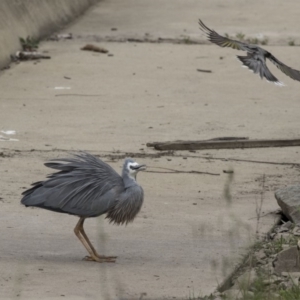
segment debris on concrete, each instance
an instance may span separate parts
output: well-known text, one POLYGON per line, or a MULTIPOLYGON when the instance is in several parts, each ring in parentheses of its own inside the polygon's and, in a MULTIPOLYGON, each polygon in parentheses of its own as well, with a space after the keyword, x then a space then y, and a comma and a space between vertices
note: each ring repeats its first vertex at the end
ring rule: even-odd
POLYGON ((198 72, 208 73, 212 73, 212 71, 210 70, 201 69, 197 69, 198 72))
POLYGON ((89 44, 85 45, 85 46, 81 48, 81 50, 90 51, 102 53, 106 53, 110 52, 106 49, 105 48, 96 46, 92 44, 89 44))
POLYGON ((0 141, 19 141, 18 139, 10 138, 9 135, 15 135, 16 133, 16 131, 14 130, 1 130, 0 133, 2 133, 3 135, 0 134, 0 141))
POLYGON ((277 200, 278 205, 280 206, 284 215, 290 220, 294 223, 300 225, 300 185, 292 185, 294 186, 290 186, 283 188, 280 189, 275 192, 275 197, 277 200))
POLYGON ((51 36, 48 40, 55 41, 66 40, 73 39, 73 37, 72 33, 68 33, 66 34, 55 34, 51 36))
POLYGON ((8 135, 15 135, 16 133, 16 131, 14 130, 1 130, 1 133, 8 135))
POLYGON ((47 55, 45 55, 39 52, 35 51, 17 51, 14 57, 15 59, 13 60, 22 60, 20 61, 29 60, 47 59, 48 59, 52 58, 51 57, 47 55))
POLYGON ((53 88, 56 90, 69 90, 72 88, 70 87, 62 86, 58 86, 53 88))
POLYGON ((11 138, 1 135, 0 136, 0 141, 20 141, 17 139, 11 138))

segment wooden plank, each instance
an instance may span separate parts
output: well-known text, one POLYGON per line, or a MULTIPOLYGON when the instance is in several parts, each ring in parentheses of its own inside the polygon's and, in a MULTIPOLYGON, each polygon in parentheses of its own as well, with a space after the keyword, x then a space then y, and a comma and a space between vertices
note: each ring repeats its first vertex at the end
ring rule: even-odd
POLYGON ((197 141, 183 141, 181 140, 175 141, 159 142, 147 143, 147 147, 153 147, 157 150, 193 150, 216 149, 229 149, 242 148, 240 149, 249 148, 275 147, 283 147, 300 146, 300 139, 273 139, 269 140, 263 139, 252 140, 243 138, 239 139, 234 138, 230 139, 219 138, 217 139, 197 141))

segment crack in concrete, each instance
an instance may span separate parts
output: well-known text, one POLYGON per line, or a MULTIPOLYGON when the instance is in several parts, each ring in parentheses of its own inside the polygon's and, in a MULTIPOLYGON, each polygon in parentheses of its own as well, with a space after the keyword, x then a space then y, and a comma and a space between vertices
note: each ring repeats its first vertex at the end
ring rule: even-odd
MULTIPOLYGON (((147 35, 141 37, 137 36, 111 36, 89 35, 77 35, 72 38, 75 39, 84 39, 91 40, 97 42, 109 42, 124 43, 128 42, 137 43, 160 43, 181 44, 185 44, 189 45, 189 44, 193 45, 197 44, 202 45, 210 45, 211 43, 207 40, 191 38, 190 36, 174 37, 151 37, 147 35)), ((48 39, 48 41, 53 41, 50 39, 48 39)))
MULTIPOLYGON (((189 158, 209 160, 230 161, 243 162, 247 163, 266 164, 278 165, 294 167, 300 167, 300 163, 279 162, 265 161, 251 160, 234 158, 218 157, 205 156, 176 154, 173 150, 162 152, 154 153, 132 152, 108 152, 108 154, 102 154, 100 155, 95 152, 97 151, 86 150, 86 152, 94 153, 95 156, 109 158, 115 160, 123 159, 127 157, 146 158, 174 157, 175 158, 189 158)), ((21 150, 2 148, 3 151, 0 152, 0 157, 4 158, 8 157, 12 157, 19 153, 25 153, 38 152, 42 153, 57 152, 64 152, 69 153, 78 152, 78 151, 63 149, 56 148, 48 150, 35 149, 25 150, 21 150)), ((100 152, 104 153, 100 149, 99 153, 100 152)))

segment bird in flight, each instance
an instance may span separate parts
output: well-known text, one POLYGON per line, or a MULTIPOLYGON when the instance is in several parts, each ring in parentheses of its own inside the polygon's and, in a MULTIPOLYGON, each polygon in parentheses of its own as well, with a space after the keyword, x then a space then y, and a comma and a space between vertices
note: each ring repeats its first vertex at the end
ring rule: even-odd
POLYGON ((268 59, 279 69, 284 73, 291 78, 295 80, 300 81, 300 71, 294 69, 286 65, 280 61, 269 52, 262 48, 256 45, 243 42, 231 39, 220 35, 215 31, 210 29, 199 19, 200 28, 207 36, 209 41, 216 44, 221 47, 230 47, 237 50, 247 51, 247 56, 236 56, 242 63, 244 67, 247 67, 255 73, 260 75, 261 79, 265 78, 268 81, 280 86, 285 85, 280 81, 271 73, 266 64, 266 59, 268 59))

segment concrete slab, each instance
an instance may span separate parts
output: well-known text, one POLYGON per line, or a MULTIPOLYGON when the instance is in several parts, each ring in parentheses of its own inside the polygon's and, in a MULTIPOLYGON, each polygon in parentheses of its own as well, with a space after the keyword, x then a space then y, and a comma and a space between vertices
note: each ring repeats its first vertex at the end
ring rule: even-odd
POLYGON ((74 33, 84 36, 96 36, 100 38, 111 38, 117 40, 124 38, 141 38, 156 39, 160 38, 175 39, 182 39, 188 37, 194 40, 202 40, 199 36, 199 27, 197 24, 199 17, 210 27, 221 33, 227 33, 231 36, 235 36, 238 33, 242 33, 249 37, 268 38, 270 44, 287 45, 289 40, 293 39, 296 43, 300 44, 300 34, 297 26, 298 12, 300 9, 300 4, 296 1, 290 1, 285 3, 279 0, 275 0, 271 2, 267 0, 256 2, 233 0, 228 1, 216 0, 208 1, 188 0, 184 1, 180 0, 154 0, 149 3, 145 1, 127 0, 129 1, 115 0, 113 1, 104 1, 97 5, 97 6, 87 18, 83 18, 76 23, 72 28, 74 33), (118 31, 111 31, 114 27, 118 31))
POLYGON ((23 1, 17 0, 12 1, 8 0, 4 0, 0 2, 0 24, 1 28, 0 39, 0 69, 7 66, 10 61, 10 55, 15 54, 15 52, 21 48, 19 38, 23 38, 25 39, 29 36, 39 39, 48 35, 55 31, 63 28, 67 24, 83 13, 86 9, 97 2, 97 0, 73 0, 47 1, 41 0, 37 2, 34 0, 23 1))
MULTIPOLYGON (((78 38, 72 41, 43 43, 40 50, 48 51, 52 58, 48 61, 22 63, 1 74, 0 130, 16 130, 16 135, 8 136, 20 141, 1 141, 0 222, 0 267, 3 271, 0 279, 1 293, 0 298, 43 299, 67 298, 90 299, 138 299, 144 293, 148 294, 142 299, 179 299, 211 293, 238 264, 248 245, 254 240, 256 231, 263 235, 274 224, 275 216, 271 213, 278 208, 274 195, 276 188, 299 182, 299 171, 293 165, 299 162, 299 147, 288 148, 182 152, 158 154, 145 146, 146 142, 181 139, 202 139, 226 136, 247 136, 251 138, 298 138, 299 118, 299 83, 291 80, 275 68, 270 67, 279 78, 289 86, 282 88, 269 84, 243 69, 234 57, 235 51, 210 45, 127 43, 98 43, 110 51, 113 56, 87 52, 79 49, 87 43, 107 34, 109 28, 118 27, 118 31, 113 33, 121 36, 119 25, 130 17, 130 8, 134 22, 127 22, 126 35, 137 32, 144 36, 143 25, 150 33, 156 31, 154 17, 165 15, 159 19, 167 37, 174 38, 177 27, 170 29, 182 16, 195 15, 196 7, 213 20, 220 1, 198 3, 191 1, 185 8, 176 0, 171 14, 169 1, 144 3, 129 1, 127 8, 118 1, 103 2, 66 30, 75 34, 78 38), (48 171, 42 164, 46 160, 67 155, 68 150, 87 150, 102 157, 117 169, 121 168, 123 156, 130 154, 149 166, 148 173, 139 174, 138 180, 145 189, 146 199, 141 213, 134 223, 126 227, 111 226, 102 218, 88 220, 86 230, 101 252, 119 255, 117 264, 97 264, 80 261, 86 253, 72 232, 77 218, 36 209, 26 209, 19 204, 20 194, 30 183, 44 178, 48 171), (234 169, 234 181, 229 185, 233 203, 227 202, 223 191, 229 184, 229 176, 222 171, 234 169), (262 216, 258 223, 256 210, 263 198, 262 216), (167 171, 159 168, 180 170, 188 173, 151 173, 167 171), (192 174, 192 170, 220 174, 216 175, 192 174), (199 73, 196 68, 211 69, 212 73, 199 73)), ((294 67, 298 57, 297 48, 282 46, 267 47, 281 60, 294 67)), ((230 12, 235 6, 237 15, 241 8, 234 0, 223 9, 230 12)), ((197 20, 185 18, 187 25, 197 31, 197 20)), ((243 1, 244 5, 256 12, 256 5, 243 1)), ((283 5, 277 7, 275 16, 281 18, 283 5)), ((255 27, 248 23, 249 31, 255 31, 255 27)), ((267 7, 268 1, 261 1, 263 7, 267 7)), ((235 26, 242 24, 237 17, 235 26)), ((222 9, 218 14, 224 16, 222 9)))

